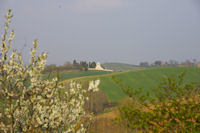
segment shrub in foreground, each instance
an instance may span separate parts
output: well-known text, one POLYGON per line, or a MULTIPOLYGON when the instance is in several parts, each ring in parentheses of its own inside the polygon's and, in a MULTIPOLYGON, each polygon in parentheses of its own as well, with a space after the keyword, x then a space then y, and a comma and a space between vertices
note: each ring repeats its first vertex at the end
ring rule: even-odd
POLYGON ((120 120, 125 123, 127 127, 133 131, 138 132, 140 131, 145 132, 195 132, 200 131, 200 88, 196 85, 191 83, 187 84, 183 84, 183 73, 176 78, 174 77, 165 77, 162 82, 155 91, 153 97, 147 93, 145 95, 143 89, 131 90, 128 86, 124 86, 120 80, 115 81, 122 87, 124 92, 130 96, 129 100, 129 104, 124 104, 119 108, 120 116, 120 120))
POLYGON ((5 17, 6 17, 7 21, 5 24, 5 31, 2 38, 0 49, 0 115, 0 132, 8 132, 12 133, 17 132, 65 132, 71 132, 69 133, 78 132, 85 132, 86 128, 83 124, 85 118, 90 118, 90 115, 87 115, 83 109, 85 99, 87 91, 97 91, 100 80, 91 81, 88 89, 82 88, 81 84, 74 82, 74 81, 70 83, 70 88, 63 91, 63 84, 59 83, 57 78, 53 78, 52 80, 42 80, 42 76, 41 72, 43 71, 46 63, 47 54, 43 52, 40 56, 36 56, 38 42, 36 39, 33 43, 33 47, 30 53, 31 54, 30 65, 24 65, 22 59, 21 54, 15 50, 11 52, 11 43, 14 38, 14 31, 9 32, 9 25, 12 17, 11 10, 9 10, 5 17))

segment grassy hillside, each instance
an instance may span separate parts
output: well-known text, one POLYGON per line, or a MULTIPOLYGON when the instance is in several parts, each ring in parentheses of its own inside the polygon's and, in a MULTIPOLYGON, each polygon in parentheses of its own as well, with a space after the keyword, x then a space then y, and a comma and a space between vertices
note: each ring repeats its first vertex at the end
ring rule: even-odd
MULTIPOLYGON (((80 72, 63 72, 59 73, 60 81, 71 79, 79 77, 93 76, 96 75, 108 74, 112 72, 100 71, 82 71, 80 72)), ((51 74, 49 78, 50 78, 54 77, 58 74, 55 73, 51 74)), ((44 79, 47 79, 49 75, 50 74, 44 74, 44 79)))
POLYGON ((87 80, 95 79, 97 78, 101 79, 101 82, 100 87, 106 94, 110 100, 115 101, 119 101, 126 97, 126 96, 116 83, 112 80, 112 76, 114 76, 123 80, 123 83, 129 85, 132 89, 139 88, 144 88, 145 91, 150 91, 151 93, 151 89, 156 88, 158 84, 162 81, 162 77, 165 75, 170 76, 175 76, 178 74, 179 74, 184 71, 186 72, 184 77, 184 81, 185 83, 190 82, 200 82, 200 68, 192 67, 168 67, 166 68, 152 68, 141 70, 135 70, 126 72, 107 74, 109 75, 104 75, 87 78, 87 80))
POLYGON ((111 69, 115 71, 123 71, 136 69, 140 69, 141 67, 134 65, 129 64, 117 63, 105 63, 103 64, 102 65, 102 66, 108 69, 111 69))

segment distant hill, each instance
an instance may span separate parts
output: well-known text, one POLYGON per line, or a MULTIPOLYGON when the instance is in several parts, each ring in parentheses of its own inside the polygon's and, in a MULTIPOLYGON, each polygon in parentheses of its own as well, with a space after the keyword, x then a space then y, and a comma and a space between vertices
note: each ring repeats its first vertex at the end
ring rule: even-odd
POLYGON ((103 63, 102 66, 107 69, 111 69, 115 71, 123 71, 137 69, 143 68, 142 67, 135 65, 130 64, 118 63, 103 63))

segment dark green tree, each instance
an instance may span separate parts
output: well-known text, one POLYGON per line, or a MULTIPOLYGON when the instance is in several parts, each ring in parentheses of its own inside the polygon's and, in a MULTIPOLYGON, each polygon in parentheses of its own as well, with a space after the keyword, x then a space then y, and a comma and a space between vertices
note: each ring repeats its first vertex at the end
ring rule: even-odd
POLYGON ((90 65, 89 67, 91 68, 95 68, 96 66, 96 62, 93 61, 90 65))
POLYGON ((82 70, 87 71, 88 69, 88 65, 86 61, 82 61, 81 60, 80 65, 82 69, 82 70))

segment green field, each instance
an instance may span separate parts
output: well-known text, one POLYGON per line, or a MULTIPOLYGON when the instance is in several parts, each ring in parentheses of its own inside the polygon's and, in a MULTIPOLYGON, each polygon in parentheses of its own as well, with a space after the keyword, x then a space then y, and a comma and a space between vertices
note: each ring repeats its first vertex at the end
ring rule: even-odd
MULTIPOLYGON (((133 89, 139 88, 143 88, 145 92, 146 91, 150 91, 150 93, 152 89, 157 87, 160 82, 161 82, 164 75, 169 76, 175 76, 181 73, 181 72, 185 71, 184 81, 185 83, 190 82, 200 82, 200 68, 194 67, 165 67, 161 68, 149 68, 137 70, 133 70, 129 71, 112 73, 113 72, 97 71, 92 71, 72 72, 63 72, 59 74, 60 80, 60 81, 72 79, 89 80, 95 79, 99 79, 101 80, 100 89, 102 89, 106 94, 111 101, 117 102, 121 100, 126 97, 126 96, 117 84, 112 80, 112 76, 113 76, 117 78, 122 79, 124 84, 128 85, 133 89)), ((50 78, 54 77, 57 74, 51 74, 50 78)), ((47 78, 48 74, 47 74, 43 76, 45 77, 43 78, 47 78)))
MULTIPOLYGON (((59 80, 61 81, 75 78, 79 77, 83 77, 97 75, 108 74, 112 72, 100 71, 82 71, 80 72, 62 72, 58 74, 59 76, 59 80)), ((43 76, 44 79, 50 78, 50 79, 58 75, 56 73, 52 73, 52 75, 51 73, 49 77, 49 74, 44 74, 44 78, 43 76)))
POLYGON ((169 76, 175 76, 179 74, 185 70, 184 83, 190 82, 194 82, 199 83, 200 81, 200 68, 192 67, 167 67, 165 68, 152 68, 141 70, 127 71, 129 72, 113 73, 111 74, 98 76, 87 78, 87 80, 95 79, 99 78, 101 81, 100 87, 106 94, 111 101, 115 101, 116 102, 121 100, 126 97, 126 96, 116 83, 112 80, 112 76, 122 79, 124 84, 128 85, 133 89, 139 88, 143 88, 146 91, 148 91, 149 89, 150 93, 152 89, 157 87, 157 86, 162 80, 162 78, 164 75, 169 76))

